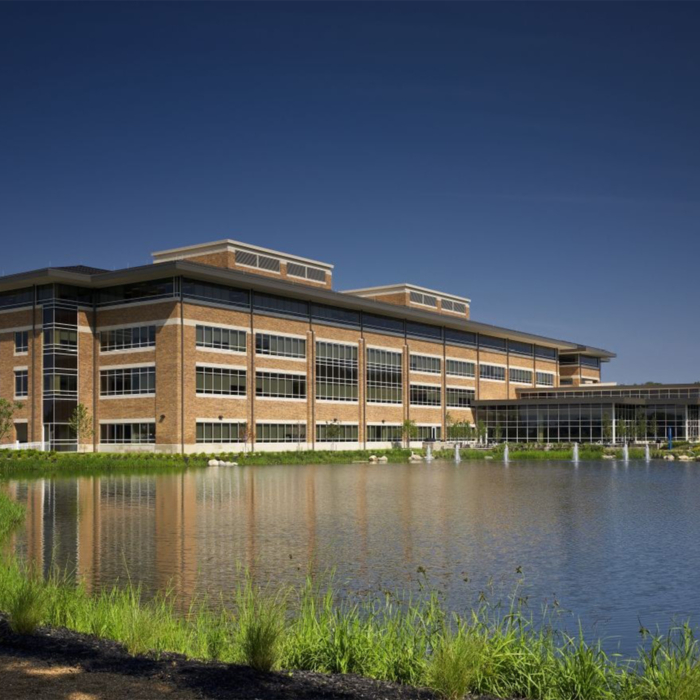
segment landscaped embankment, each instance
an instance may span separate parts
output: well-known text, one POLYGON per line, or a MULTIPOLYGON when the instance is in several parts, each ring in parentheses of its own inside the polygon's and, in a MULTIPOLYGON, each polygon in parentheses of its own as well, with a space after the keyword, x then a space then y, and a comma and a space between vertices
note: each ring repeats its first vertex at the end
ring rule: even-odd
MULTIPOLYGON (((458 698, 469 692, 505 698, 527 698, 541 700, 696 700, 700 695, 700 664, 697 646, 690 628, 680 628, 667 637, 651 638, 637 658, 626 662, 606 655, 599 644, 557 632, 553 624, 534 624, 524 609, 516 607, 506 610, 484 604, 463 616, 449 614, 435 593, 412 599, 393 595, 375 596, 354 604, 340 598, 332 582, 322 587, 310 580, 304 588, 258 589, 243 571, 230 599, 215 605, 202 599, 194 602, 187 616, 177 614, 173 600, 166 595, 147 601, 134 586, 116 587, 90 594, 59 572, 45 579, 24 568, 15 558, 6 556, 0 567, 0 607, 11 630, 0 644, 31 649, 30 639, 60 636, 64 628, 86 636, 83 640, 109 640, 123 644, 127 654, 157 658, 172 653, 218 665, 212 673, 223 673, 220 663, 249 667, 262 674, 274 669, 290 669, 306 673, 350 674, 413 687, 430 687, 440 696, 458 698)), ((5 535, 18 521, 18 506, 0 494, 0 522, 5 523, 5 535)), ((401 697, 387 690, 382 697, 401 697)), ((273 684, 268 697, 276 697, 273 684)))

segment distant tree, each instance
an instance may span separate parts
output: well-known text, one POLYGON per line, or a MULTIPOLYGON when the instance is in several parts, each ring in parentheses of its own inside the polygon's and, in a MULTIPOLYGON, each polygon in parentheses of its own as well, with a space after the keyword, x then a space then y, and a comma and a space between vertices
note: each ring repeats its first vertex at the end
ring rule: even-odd
POLYGON ((487 428, 485 422, 481 420, 477 420, 476 427, 476 431, 479 441, 484 442, 486 438, 487 434, 487 428))
POLYGON ((613 434, 613 428, 612 419, 610 413, 607 411, 603 413, 602 420, 602 434, 604 442, 611 442, 613 434))
POLYGON ((94 434, 92 419, 89 410, 84 404, 80 403, 75 408, 69 420, 69 426, 76 435, 78 444, 84 439, 89 440, 94 434))
POLYGON ((648 425, 648 421, 645 409, 640 408, 636 410, 635 421, 635 429, 636 439, 639 441, 646 440, 648 425))
POLYGON ((0 397, 0 442, 4 440, 10 433, 14 426, 13 418, 16 411, 21 409, 24 405, 19 402, 11 401, 0 397))
POLYGON ((500 423, 501 422, 497 423, 494 429, 494 438, 496 442, 500 442, 502 440, 503 434, 503 429, 500 423))
POLYGON ((332 449, 335 449, 335 442, 339 439, 341 432, 341 428, 337 420, 326 422, 326 435, 327 439, 331 442, 332 449))
POLYGON ((410 447, 410 443, 411 439, 416 437, 418 433, 418 429, 415 421, 409 419, 405 419, 402 424, 402 434, 406 442, 406 448, 410 447))
POLYGON ((658 440, 658 424, 656 414, 653 414, 650 424, 650 428, 649 429, 653 440, 658 440))
POLYGON ((616 431, 616 435, 618 439, 622 442, 626 441, 628 431, 627 426, 627 422, 623 419, 619 419, 617 422, 616 431))
POLYGON ((450 412, 445 413, 445 418, 446 436, 448 440, 455 439, 455 422, 453 417, 450 412))
POLYGON ((244 454, 247 454, 248 444, 251 437, 251 432, 249 429, 247 422, 240 425, 239 429, 238 436, 239 441, 243 443, 244 449, 244 454))

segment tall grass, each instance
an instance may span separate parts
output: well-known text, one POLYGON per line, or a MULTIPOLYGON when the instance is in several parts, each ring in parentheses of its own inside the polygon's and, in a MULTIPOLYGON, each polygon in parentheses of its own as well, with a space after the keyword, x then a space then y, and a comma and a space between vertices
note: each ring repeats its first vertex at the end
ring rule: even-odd
POLYGON ((176 651, 192 658, 247 664, 261 671, 281 668, 353 674, 418 686, 429 686, 446 699, 462 698, 468 693, 538 700, 697 700, 700 687, 700 669, 697 644, 690 627, 684 627, 665 637, 654 637, 636 659, 624 662, 609 658, 598 643, 588 643, 581 634, 570 637, 538 624, 517 608, 501 615, 484 604, 467 616, 448 616, 435 594, 413 599, 386 595, 354 603, 338 599, 332 584, 322 589, 310 581, 300 590, 286 588, 271 594, 257 588, 246 575, 221 607, 199 599, 185 616, 177 615, 172 596, 166 593, 146 602, 137 587, 112 588, 90 595, 66 577, 54 575, 45 580, 35 578, 15 560, 6 560, 0 568, 0 609, 9 613, 15 631, 28 633, 39 625, 60 626, 122 643, 132 653, 176 651))
MULTIPOLYGON (((246 664, 262 671, 280 668, 336 673, 348 673, 434 689, 441 697, 456 700, 469 693, 535 700, 698 700, 700 696, 700 651, 692 629, 685 625, 664 636, 652 636, 634 659, 624 661, 607 656, 599 642, 587 642, 582 632, 572 636, 557 632, 550 617, 537 624, 515 603, 505 612, 483 603, 466 615, 448 615, 437 594, 428 592, 413 598, 386 594, 355 602, 339 598, 332 579, 324 587, 310 579, 300 589, 285 587, 273 592, 257 587, 244 571, 236 587, 218 603, 196 598, 186 615, 177 614, 174 597, 167 592, 145 601, 139 587, 126 583, 90 595, 68 575, 55 571, 46 578, 37 577, 14 557, 0 559, 0 610, 8 615, 11 626, 17 633, 30 634, 40 625, 62 627, 122 643, 132 653, 178 652, 192 658, 246 664)), ((0 522, 18 522, 16 509, 6 496, 0 494, 0 522)))

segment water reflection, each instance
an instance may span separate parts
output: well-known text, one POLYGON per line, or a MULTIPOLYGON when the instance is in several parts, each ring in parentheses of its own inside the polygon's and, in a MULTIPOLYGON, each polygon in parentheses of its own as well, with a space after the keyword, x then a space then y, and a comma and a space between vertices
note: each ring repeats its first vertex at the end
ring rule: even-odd
POLYGON ((700 591, 695 582, 700 556, 700 470, 695 464, 631 463, 623 470, 610 463, 582 463, 578 469, 567 463, 527 464, 435 463, 428 469, 423 465, 316 465, 303 467, 221 468, 175 475, 94 477, 10 482, 1 486, 27 507, 26 528, 15 535, 11 546, 46 574, 53 565, 74 572, 90 590, 130 578, 150 593, 170 586, 184 610, 196 593, 228 593, 238 577, 237 565, 244 565, 261 581, 300 583, 308 573, 337 569, 337 584, 350 594, 418 586, 424 568, 430 583, 440 588, 452 609, 465 610, 481 592, 492 589, 492 597, 506 599, 518 580, 516 570, 521 566, 534 611, 543 602, 557 600, 627 650, 634 649, 640 619, 649 628, 692 616, 700 605, 700 591))

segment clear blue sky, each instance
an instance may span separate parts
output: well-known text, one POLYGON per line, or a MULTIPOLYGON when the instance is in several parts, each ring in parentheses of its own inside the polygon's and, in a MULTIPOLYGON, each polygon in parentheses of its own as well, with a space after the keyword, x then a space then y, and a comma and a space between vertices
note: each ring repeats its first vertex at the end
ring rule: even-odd
POLYGON ((0 268, 5 274, 48 265, 83 263, 113 268, 147 263, 153 250, 230 237, 335 263, 337 289, 406 281, 470 297, 474 319, 605 347, 619 353, 603 376, 616 381, 700 381, 697 271, 700 256, 700 5, 695 3, 268 4, 71 4, 1 3, 0 14, 0 268))

